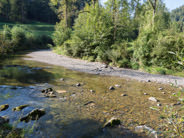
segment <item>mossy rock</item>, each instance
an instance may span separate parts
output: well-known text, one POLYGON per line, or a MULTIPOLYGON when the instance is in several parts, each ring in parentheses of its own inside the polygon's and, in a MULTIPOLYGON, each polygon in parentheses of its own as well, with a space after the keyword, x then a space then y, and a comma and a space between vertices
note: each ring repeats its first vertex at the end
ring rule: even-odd
POLYGON ((30 122, 28 121, 32 120, 37 120, 41 117, 46 114, 45 110, 43 109, 35 109, 33 110, 25 116, 20 119, 20 121, 30 122))
POLYGON ((29 106, 30 105, 25 104, 27 105, 22 105, 14 108, 11 110, 16 111, 20 111, 25 108, 29 106))
POLYGON ((2 105, 0 107, 0 111, 3 111, 9 108, 9 105, 7 104, 2 105))

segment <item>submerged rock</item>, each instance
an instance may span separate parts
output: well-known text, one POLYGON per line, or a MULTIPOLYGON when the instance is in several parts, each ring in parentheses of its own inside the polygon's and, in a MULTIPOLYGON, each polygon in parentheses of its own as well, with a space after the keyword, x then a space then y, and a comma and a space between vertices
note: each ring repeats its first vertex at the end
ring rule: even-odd
POLYGON ((153 138, 157 138, 158 136, 157 137, 157 132, 151 128, 146 126, 147 125, 142 125, 144 126, 139 126, 135 127, 135 132, 138 133, 144 133, 148 132, 149 136, 153 138))
POLYGON ((0 125, 2 125, 9 122, 9 118, 7 117, 1 117, 0 115, 0 125))
POLYGON ((33 110, 25 116, 20 119, 20 121, 30 122, 28 121, 32 120, 37 120, 41 117, 46 114, 45 110, 43 109, 35 109, 33 110))
POLYGON ((46 88, 48 89, 44 89, 40 92, 45 93, 52 92, 54 90, 51 88, 46 88))
POLYGON ((158 102, 158 100, 154 97, 149 97, 149 100, 154 102, 158 102))
POLYGON ((7 104, 2 105, 0 107, 0 111, 3 111, 9 108, 9 105, 7 104))
POLYGON ((11 110, 16 111, 20 111, 25 108, 29 106, 30 105, 25 104, 27 105, 22 105, 14 108, 11 110))
POLYGON ((52 89, 54 88, 48 88, 43 90, 40 92, 44 93, 44 96, 49 98, 53 98, 57 97, 55 93, 57 93, 52 89))
POLYGON ((104 124, 103 128, 110 127, 112 128, 113 127, 117 126, 121 124, 121 121, 118 119, 114 117, 111 118, 111 119, 104 124))

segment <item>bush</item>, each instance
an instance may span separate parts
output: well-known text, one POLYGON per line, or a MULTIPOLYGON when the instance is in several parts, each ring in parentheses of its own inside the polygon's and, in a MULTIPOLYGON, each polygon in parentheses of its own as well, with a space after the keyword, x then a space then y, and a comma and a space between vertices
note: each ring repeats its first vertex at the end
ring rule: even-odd
POLYGON ((3 29, 3 30, 0 34, 0 57, 4 57, 10 53, 11 53, 22 50, 35 49, 48 48, 48 44, 53 44, 52 39, 48 36, 44 35, 40 36, 34 35, 35 34, 31 32, 18 26, 14 26, 11 30, 8 26, 4 26, 3 29))
POLYGON ((56 24, 55 29, 55 31, 53 35, 53 41, 56 47, 57 46, 62 46, 64 43, 66 41, 70 38, 72 30, 70 28, 66 28, 64 25, 63 21, 61 21, 61 22, 56 24))

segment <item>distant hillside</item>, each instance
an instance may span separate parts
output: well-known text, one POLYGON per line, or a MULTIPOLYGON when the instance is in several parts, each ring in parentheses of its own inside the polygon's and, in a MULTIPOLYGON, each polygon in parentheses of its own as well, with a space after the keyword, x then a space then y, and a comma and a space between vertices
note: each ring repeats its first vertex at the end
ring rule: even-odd
POLYGON ((172 11, 171 14, 172 19, 176 21, 184 21, 184 5, 172 11))

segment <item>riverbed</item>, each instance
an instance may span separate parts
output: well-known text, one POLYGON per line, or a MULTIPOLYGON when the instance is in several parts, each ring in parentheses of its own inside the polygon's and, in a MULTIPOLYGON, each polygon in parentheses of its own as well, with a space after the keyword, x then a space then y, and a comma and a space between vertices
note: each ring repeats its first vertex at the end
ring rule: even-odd
POLYGON ((158 107, 161 111, 165 105, 169 105, 177 102, 175 97, 170 96, 178 91, 178 88, 168 85, 151 82, 143 82, 115 76, 101 76, 97 74, 91 74, 74 71, 59 66, 28 60, 23 60, 24 56, 17 56, 13 58, 1 61, 0 66, 0 105, 5 104, 9 104, 10 107, 7 110, 0 112, 0 116, 8 116, 10 120, 10 124, 17 128, 21 128, 25 129, 25 137, 42 137, 46 138, 55 137, 75 138, 82 137, 147 137, 143 134, 139 134, 134 131, 136 126, 145 125, 161 133, 163 121, 160 117, 160 113, 151 107, 156 107, 158 103, 162 104, 158 107), (46 114, 37 121, 31 121, 27 123, 18 121, 20 118, 35 108, 45 108, 46 114), (120 126, 114 128, 102 129, 105 122, 113 117, 115 117, 122 121, 120 126), (47 88, 53 88, 57 93, 57 97, 53 98, 46 98, 40 91, 47 88), (25 104, 30 105, 19 112, 12 111, 12 108, 25 104), (148 97, 155 97, 159 102, 151 102, 148 97), (111 85, 114 89, 110 90, 111 85))

